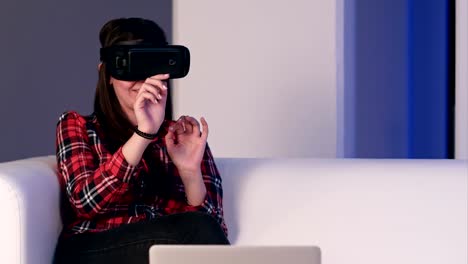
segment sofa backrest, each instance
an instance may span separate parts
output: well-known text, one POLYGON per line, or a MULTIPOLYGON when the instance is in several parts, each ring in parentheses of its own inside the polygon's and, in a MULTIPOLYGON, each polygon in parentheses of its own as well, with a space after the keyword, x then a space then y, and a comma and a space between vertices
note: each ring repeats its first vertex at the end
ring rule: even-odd
POLYGON ((395 263, 454 263, 463 264, 468 263, 467 251, 468 195, 468 165, 467 161, 447 160, 375 160, 341 159, 330 160, 320 159, 216 159, 223 179, 225 216, 230 233, 230 239, 234 244, 317 245, 322 249, 324 264, 357 263, 374 264, 395 263))
MULTIPOLYGON (((467 250, 468 246, 468 161, 446 160, 385 160, 321 159, 235 159, 217 158, 216 163, 223 179, 225 217, 231 242, 237 245, 317 245, 322 249, 323 264, 357 263, 364 264, 387 263, 464 264, 468 262, 467 250)), ((55 246, 55 240, 61 227, 58 209, 58 188, 54 155, 0 164, 0 186, 3 208, 4 215, 0 219, 0 239, 2 263, 49 263, 55 246)))

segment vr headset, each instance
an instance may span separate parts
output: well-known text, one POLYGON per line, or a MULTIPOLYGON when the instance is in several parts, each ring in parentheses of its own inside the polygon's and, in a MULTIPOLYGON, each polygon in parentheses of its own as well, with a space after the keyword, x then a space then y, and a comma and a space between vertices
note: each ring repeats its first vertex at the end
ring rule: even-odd
POLYGON ((158 74, 169 74, 171 79, 180 78, 184 77, 188 74, 190 65, 190 53, 187 47, 176 45, 170 45, 158 46, 141 43, 142 44, 124 45, 116 45, 100 49, 101 62, 105 62, 108 73, 113 77, 120 80, 129 81, 134 81, 143 80, 151 76, 158 74))

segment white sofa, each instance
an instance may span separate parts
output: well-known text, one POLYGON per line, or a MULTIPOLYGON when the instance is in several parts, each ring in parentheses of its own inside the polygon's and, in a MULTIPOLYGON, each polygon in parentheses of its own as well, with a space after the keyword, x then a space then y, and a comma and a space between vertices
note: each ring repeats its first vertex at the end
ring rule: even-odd
MULTIPOLYGON (((323 264, 416 264, 468 264, 468 218, 468 161, 444 160, 388 160, 264 159, 217 159, 217 164, 222 174, 225 197, 225 215, 232 243, 238 245, 318 245, 322 251, 323 264)), ((19 264, 41 264, 50 263, 57 237, 61 228, 59 213, 59 193, 54 156, 47 156, 4 163, 0 163, 0 263, 19 264)))

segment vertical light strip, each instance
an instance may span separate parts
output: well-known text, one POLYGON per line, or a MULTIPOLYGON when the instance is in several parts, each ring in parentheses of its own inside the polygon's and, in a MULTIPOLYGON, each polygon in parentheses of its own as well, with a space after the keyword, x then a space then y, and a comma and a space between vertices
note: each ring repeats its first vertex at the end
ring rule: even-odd
POLYGON ((337 36, 337 89, 337 158, 352 158, 356 157, 356 118, 355 114, 356 86, 356 61, 355 57, 356 49, 356 37, 355 14, 356 10, 354 1, 348 0, 336 0, 337 10, 336 26, 337 36))
POLYGON ((456 3, 456 76, 455 121, 455 159, 468 159, 468 2, 465 0, 457 0, 456 3))
POLYGON ((345 116, 344 103, 345 105, 344 86, 345 79, 344 76, 344 48, 344 44, 345 10, 345 5, 344 0, 336 0, 336 68, 337 75, 336 73, 337 96, 336 100, 337 104, 337 141, 336 158, 345 158, 345 116))

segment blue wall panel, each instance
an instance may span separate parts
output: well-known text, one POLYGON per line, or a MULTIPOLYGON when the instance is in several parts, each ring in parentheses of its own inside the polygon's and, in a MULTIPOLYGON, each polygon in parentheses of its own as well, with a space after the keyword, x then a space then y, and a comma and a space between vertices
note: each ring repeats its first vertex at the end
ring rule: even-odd
POLYGON ((352 0, 345 3, 345 50, 344 54, 345 66, 345 82, 344 86, 345 104, 345 157, 366 158, 448 158, 450 124, 448 83, 449 49, 449 22, 448 1, 432 0, 352 0))
POLYGON ((449 71, 449 6, 448 1, 434 0, 409 0, 409 9, 408 61, 409 67, 409 119, 409 151, 408 156, 412 158, 447 158, 449 147, 450 118, 449 111, 449 71))

